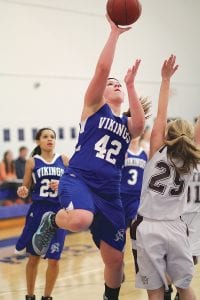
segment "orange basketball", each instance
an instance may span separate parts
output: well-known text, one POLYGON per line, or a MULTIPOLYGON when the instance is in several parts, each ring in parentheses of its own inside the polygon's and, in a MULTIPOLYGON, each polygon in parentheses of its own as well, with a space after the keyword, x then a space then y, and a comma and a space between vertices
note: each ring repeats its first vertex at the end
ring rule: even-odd
POLYGON ((106 9, 108 14, 111 19, 116 25, 120 25, 124 26, 132 24, 137 21, 141 14, 142 8, 141 3, 137 0, 108 0, 107 2, 106 9))

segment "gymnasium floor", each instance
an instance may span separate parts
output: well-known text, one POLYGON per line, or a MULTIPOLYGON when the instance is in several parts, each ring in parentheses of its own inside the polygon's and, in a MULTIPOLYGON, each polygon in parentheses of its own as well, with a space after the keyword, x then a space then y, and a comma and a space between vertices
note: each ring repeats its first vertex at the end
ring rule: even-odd
MULTIPOLYGON (((90 300, 102 300, 103 288, 103 265, 99 254, 91 239, 89 232, 74 234, 70 234, 65 241, 65 247, 60 265, 60 272, 53 294, 54 300, 61 300, 65 299, 76 300, 85 299, 90 300)), ((21 231, 22 225, 16 225, 9 228, 0 228, 0 300, 20 300, 25 299, 24 295, 26 294, 25 268, 27 257, 23 256, 17 258, 13 255, 14 245, 18 235, 21 231)), ((133 261, 130 249, 130 244, 128 241, 125 257, 125 269, 126 279, 122 286, 120 300, 146 300, 147 296, 145 291, 134 288, 134 284, 133 261)), ((36 299, 40 300, 43 293, 44 281, 46 263, 43 259, 40 264, 35 293, 37 297, 36 299)), ((200 263, 196 268, 196 273, 192 283, 194 289, 198 300, 200 300, 200 263)))

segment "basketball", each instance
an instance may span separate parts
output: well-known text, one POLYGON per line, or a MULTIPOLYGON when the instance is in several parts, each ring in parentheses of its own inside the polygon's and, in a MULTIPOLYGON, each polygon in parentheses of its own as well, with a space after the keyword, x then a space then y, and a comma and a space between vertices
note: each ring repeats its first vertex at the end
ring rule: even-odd
POLYGON ((107 2, 106 9, 108 14, 110 18, 116 25, 120 25, 124 26, 132 24, 137 21, 141 14, 142 8, 141 3, 137 0, 108 0, 107 2))

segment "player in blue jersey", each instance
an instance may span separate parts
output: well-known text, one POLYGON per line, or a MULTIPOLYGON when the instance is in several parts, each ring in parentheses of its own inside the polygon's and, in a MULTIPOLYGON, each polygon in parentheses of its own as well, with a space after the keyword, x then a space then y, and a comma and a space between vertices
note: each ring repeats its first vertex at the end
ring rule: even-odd
POLYGON ((122 170, 121 191, 121 198, 123 206, 125 211, 125 215, 126 227, 129 228, 137 213, 138 206, 139 206, 142 184, 144 168, 146 164, 147 160, 147 154, 144 149, 140 147, 139 141, 139 137, 131 140, 131 142, 126 154, 124 165, 122 170))
MULTIPOLYGON (((140 144, 140 136, 131 139, 128 150, 126 152, 124 164, 122 170, 122 176, 121 181, 120 192, 121 198, 125 213, 125 219, 126 227, 129 228, 132 222, 136 216, 138 207, 139 206, 142 184, 144 168, 147 162, 148 154, 143 148, 140 144)), ((141 98, 140 100, 144 109, 145 119, 148 119, 150 116, 149 111, 152 103, 145 98, 141 98)), ((123 114, 130 117, 130 110, 129 110, 123 114)))
MULTIPOLYGON (((37 146, 33 151, 31 157, 27 160, 25 168, 25 173, 22 186, 18 188, 18 196, 23 198, 27 197, 29 193, 32 200, 32 203, 26 217, 26 222, 22 233, 16 245, 16 254, 20 254, 24 247, 29 255, 26 267, 26 273, 27 291, 26 300, 35 300, 34 290, 40 256, 35 252, 32 246, 32 237, 40 223, 44 213, 48 211, 56 212, 60 209, 60 205, 58 195, 58 183, 64 172, 64 168, 68 163, 68 158, 64 155, 59 155, 54 152, 56 136, 55 132, 49 128, 42 128, 37 132, 36 137, 37 146)), ((45 256, 43 257, 48 259, 48 266, 46 272, 46 280, 43 300, 52 300, 51 294, 59 271, 59 261, 64 244, 64 242, 66 231, 62 229, 57 230, 45 256)))
POLYGON ((74 232, 81 231, 90 228, 94 240, 100 251, 105 267, 104 273, 105 285, 104 299, 113 300, 117 300, 123 275, 123 251, 125 243, 125 222, 123 209, 120 198, 120 190, 121 170, 131 138, 139 136, 143 132, 145 120, 143 108, 136 94, 134 81, 141 60, 136 60, 135 64, 128 70, 124 80, 126 85, 131 113, 131 117, 121 116, 121 106, 124 100, 124 94, 120 82, 114 78, 109 78, 109 73, 111 68, 118 39, 121 34, 129 30, 130 28, 119 28, 107 17, 111 27, 111 32, 98 60, 94 75, 87 89, 84 100, 84 105, 81 117, 79 138, 74 154, 70 160, 69 165, 61 179, 59 185, 59 195, 61 203, 64 209, 60 210, 56 215, 51 213, 43 219, 43 221, 33 238, 33 244, 38 253, 44 253, 48 247, 47 236, 49 236, 51 229, 58 227, 67 229, 74 232))
MULTIPOLYGON (((124 164, 122 170, 122 174, 120 190, 121 199, 124 210, 125 215, 125 219, 126 229, 130 228, 130 238, 131 236, 131 225, 136 216, 140 200, 140 196, 141 192, 144 168, 148 157, 148 153, 140 146, 140 142, 141 136, 134 138, 132 138, 125 156, 124 164)), ((148 119, 150 117, 149 112, 152 103, 145 98, 141 99, 141 103, 142 103, 145 115, 145 119, 148 119)), ((128 112, 124 112, 124 115, 130 117, 130 110, 126 111, 128 112)), ((125 280, 125 273, 123 276, 123 283, 125 280)), ((133 256, 135 250, 132 248, 133 256)))

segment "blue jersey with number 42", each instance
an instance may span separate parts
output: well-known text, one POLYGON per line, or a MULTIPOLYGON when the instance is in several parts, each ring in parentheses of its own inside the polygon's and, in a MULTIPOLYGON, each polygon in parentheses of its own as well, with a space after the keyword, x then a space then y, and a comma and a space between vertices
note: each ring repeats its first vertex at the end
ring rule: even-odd
POLYGON ((75 152, 71 159, 70 159, 68 171, 72 171, 83 178, 84 181, 92 188, 102 192, 103 193, 119 193, 121 176, 121 170, 130 141, 130 134, 128 130, 127 121, 128 120, 126 116, 115 116, 108 105, 104 104, 97 112, 92 115, 85 121, 80 124, 80 130, 78 142, 76 146, 75 152))

